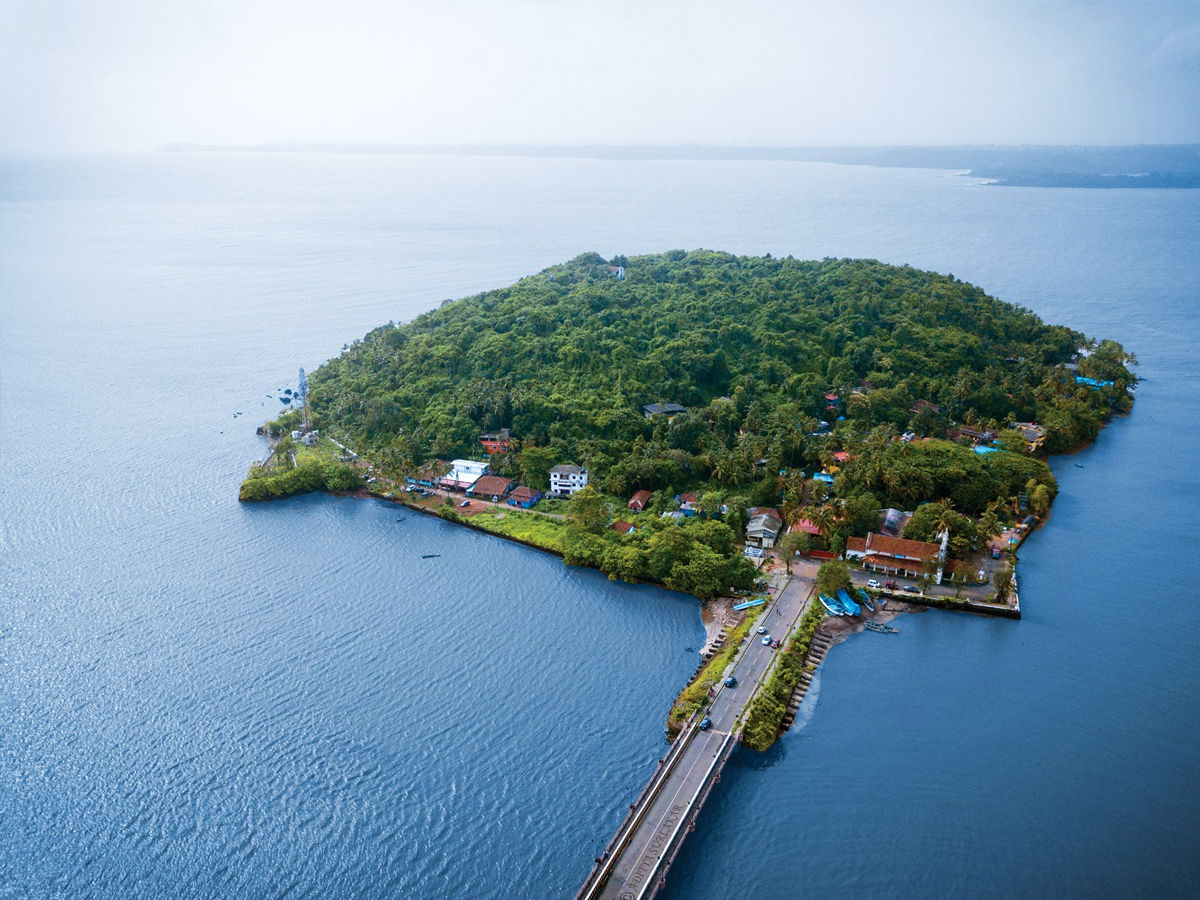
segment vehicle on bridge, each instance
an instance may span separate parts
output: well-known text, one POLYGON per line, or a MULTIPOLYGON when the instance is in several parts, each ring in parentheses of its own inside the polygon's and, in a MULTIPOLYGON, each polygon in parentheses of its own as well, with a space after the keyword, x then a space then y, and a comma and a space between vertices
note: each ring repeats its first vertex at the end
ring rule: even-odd
POLYGON ((762 644, 768 646, 770 645, 772 640, 771 635, 767 634, 762 639, 762 644))
POLYGON ((732 688, 737 686, 737 678, 731 675, 726 678, 724 683, 726 687, 732 688))
POLYGON ((699 723, 698 727, 700 730, 705 731, 709 729, 712 725, 712 721, 710 717, 706 717, 699 723))

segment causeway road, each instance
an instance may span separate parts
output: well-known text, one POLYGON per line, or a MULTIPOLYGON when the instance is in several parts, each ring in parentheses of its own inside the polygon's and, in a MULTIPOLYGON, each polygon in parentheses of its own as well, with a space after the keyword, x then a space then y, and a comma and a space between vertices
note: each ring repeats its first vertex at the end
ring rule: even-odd
MULTIPOLYGON (((743 713, 781 651, 762 644, 762 636, 753 629, 726 674, 737 678, 736 687, 717 686, 709 704, 677 738, 667 758, 667 766, 656 771, 643 796, 620 827, 609 850, 597 864, 577 896, 582 900, 644 900, 654 895, 666 876, 666 871, 731 750, 743 713), (707 715, 712 727, 701 732, 696 724, 707 715)), ((775 576, 776 594, 757 621, 772 638, 778 638, 782 646, 813 598, 817 563, 798 562, 790 579, 780 574, 775 576)))

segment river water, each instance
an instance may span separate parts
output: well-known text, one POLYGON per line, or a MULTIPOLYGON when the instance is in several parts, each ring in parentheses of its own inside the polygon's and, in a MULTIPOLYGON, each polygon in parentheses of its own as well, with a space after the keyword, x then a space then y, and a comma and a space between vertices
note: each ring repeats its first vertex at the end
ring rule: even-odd
POLYGON ((831 651, 797 727, 765 755, 738 750, 663 892, 667 898, 1189 895, 1199 874, 1200 618, 1194 614, 1200 425, 1200 192, 1000 189, 945 172, 757 162, 658 162, 314 155, 161 155, 0 160, 0 897, 560 897, 573 893, 664 749, 663 716, 704 638, 695 601, 666 591, 615 584, 536 552, 376 503, 314 496, 245 508, 235 501, 240 476, 263 448, 253 428, 279 408, 278 391, 367 330, 594 249, 605 256, 697 247, 804 257, 865 256, 952 273, 1056 322, 1124 342, 1142 361, 1137 407, 1082 454, 1054 462, 1062 489, 1050 525, 1025 544, 1020 573, 1024 619, 1018 623, 936 612, 902 618, 900 636, 858 635, 831 651))

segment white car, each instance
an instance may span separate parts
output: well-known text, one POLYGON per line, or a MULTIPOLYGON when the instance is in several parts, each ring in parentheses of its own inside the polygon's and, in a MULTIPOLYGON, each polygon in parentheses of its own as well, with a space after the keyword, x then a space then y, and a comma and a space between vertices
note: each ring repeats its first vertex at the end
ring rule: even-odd
POLYGON ((867 587, 873 589, 880 589, 881 587, 880 582, 874 579, 869 579, 867 582, 867 587))
POLYGON ((770 646, 772 640, 771 636, 768 634, 762 638, 762 644, 766 646, 770 646))
POLYGON ((765 626, 760 626, 757 631, 757 633, 761 635, 766 633, 767 630, 765 626))

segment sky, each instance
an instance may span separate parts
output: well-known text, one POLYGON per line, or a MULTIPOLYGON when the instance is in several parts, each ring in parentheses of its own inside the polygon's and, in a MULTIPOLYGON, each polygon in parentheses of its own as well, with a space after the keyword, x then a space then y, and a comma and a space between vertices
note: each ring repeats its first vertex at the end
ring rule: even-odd
POLYGON ((1063 143, 1107 144, 1200 142, 1200 2, 800 2, 684 0, 423 0, 0 0, 0 153, 150 150, 165 142, 248 144, 284 142, 430 143, 816 145, 1063 143))

